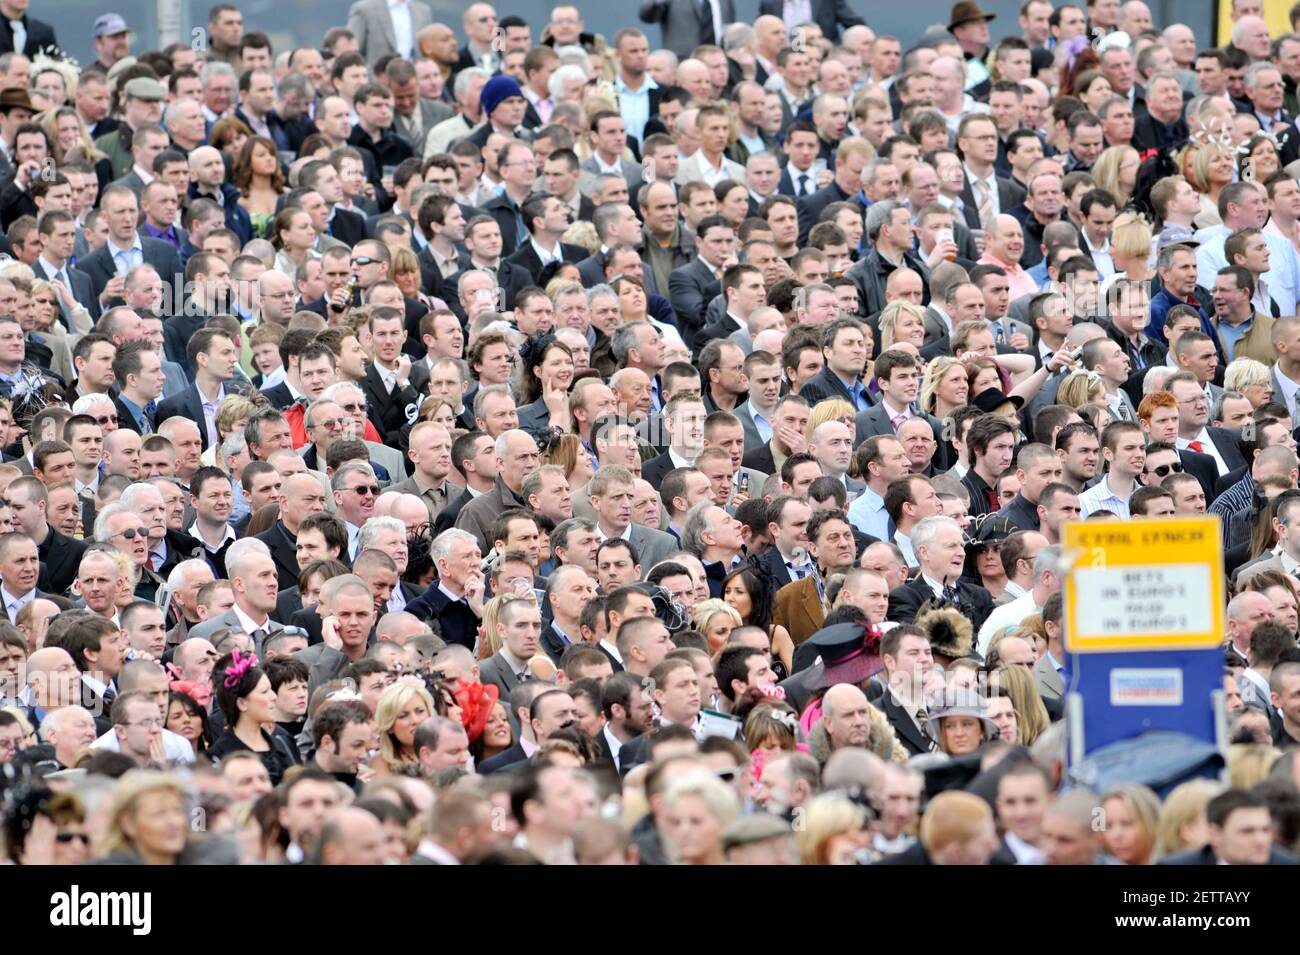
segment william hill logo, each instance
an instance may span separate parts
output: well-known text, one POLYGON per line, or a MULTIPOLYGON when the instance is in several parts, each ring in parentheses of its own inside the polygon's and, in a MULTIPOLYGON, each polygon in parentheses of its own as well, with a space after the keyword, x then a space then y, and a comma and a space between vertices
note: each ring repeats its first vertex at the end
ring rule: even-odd
POLYGON ((69 892, 58 892, 51 895, 50 925, 58 927, 130 927, 134 935, 141 936, 151 934, 151 893, 143 891, 131 892, 81 892, 78 885, 73 884, 69 892))

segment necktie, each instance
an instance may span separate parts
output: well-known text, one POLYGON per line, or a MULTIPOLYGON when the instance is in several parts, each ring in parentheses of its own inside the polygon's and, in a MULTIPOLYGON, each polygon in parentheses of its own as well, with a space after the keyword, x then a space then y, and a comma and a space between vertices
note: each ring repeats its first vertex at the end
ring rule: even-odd
POLYGON ((947 602, 954 604, 959 604, 960 600, 960 596, 958 590, 952 585, 945 585, 942 592, 942 599, 947 602))
POLYGON ((1192 450, 1198 453, 1205 453, 1203 444, 1198 441, 1190 441, 1188 447, 1192 450))
POLYGON ((991 193, 987 182, 983 180, 978 180, 974 183, 978 214, 982 225, 988 226, 992 211, 991 193))
POLYGON ((706 20, 706 25, 701 35, 703 44, 714 44, 718 41, 714 35, 712 8, 710 0, 700 0, 701 10, 706 20))
POLYGON ((887 516, 887 532, 886 541, 892 541, 896 532, 896 526, 892 518, 887 516))
POLYGON ((798 178, 799 182, 799 196, 804 196, 808 195, 808 182, 809 176, 805 173, 801 173, 798 178))
POLYGON ((250 635, 254 643, 254 647, 256 652, 260 653, 262 649, 263 643, 267 635, 264 629, 259 628, 253 631, 250 635))
POLYGON ((16 52, 20 53, 24 52, 27 37, 23 19, 15 19, 9 21, 13 36, 12 49, 16 52))

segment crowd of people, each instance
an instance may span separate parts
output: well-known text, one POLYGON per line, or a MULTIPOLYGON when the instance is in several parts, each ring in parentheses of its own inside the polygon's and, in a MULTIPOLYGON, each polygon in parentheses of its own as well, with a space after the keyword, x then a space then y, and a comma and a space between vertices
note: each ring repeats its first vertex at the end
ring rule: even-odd
POLYGON ((93 22, 94 63, 76 63, 28 0, 0 0, 0 604, 0 759, 5 859, 13 863, 1282 864, 1300 844, 1300 489, 1295 435, 1300 371, 1300 32, 1270 34, 1259 0, 1234 0, 1223 46, 1201 25, 1157 24, 1142 0, 1024 1, 1014 24, 961 0, 943 22, 902 38, 872 31, 869 8, 839 0, 761 0, 753 22, 729 0, 640 0, 637 22, 601 36, 565 1, 540 23, 473 2, 456 30, 418 0, 360 0, 313 45, 277 47, 227 2, 211 7, 200 42, 146 49, 119 13, 93 22), (1062 600, 1066 522, 1217 514, 1228 586, 1222 701, 1227 748, 1186 778, 1131 776, 1094 792, 1067 771, 1065 705, 1073 684, 1062 600))

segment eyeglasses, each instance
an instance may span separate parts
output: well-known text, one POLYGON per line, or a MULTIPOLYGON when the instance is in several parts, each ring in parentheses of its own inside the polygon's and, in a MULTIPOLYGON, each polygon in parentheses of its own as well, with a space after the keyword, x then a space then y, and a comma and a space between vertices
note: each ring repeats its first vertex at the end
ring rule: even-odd
POLYGON ((62 831, 57 833, 55 838, 57 843, 62 844, 68 844, 77 841, 84 845, 88 845, 90 841, 89 835, 84 832, 78 832, 62 831))
POLYGON ((360 485, 353 487, 344 489, 362 495, 377 496, 381 489, 376 485, 360 485))
POLYGON ((119 532, 115 536, 120 536, 129 541, 134 539, 137 535, 143 538, 147 538, 148 534, 147 528, 141 527, 137 528, 127 528, 119 532))
POLYGON ((354 404, 345 404, 340 406, 344 411, 353 414, 359 413, 365 409, 365 405, 353 403, 354 404))
POLYGON ((135 723, 125 724, 129 726, 139 726, 147 728, 162 728, 164 724, 163 720, 159 718, 154 718, 152 719, 142 720, 135 723))
POLYGON ((373 264, 378 264, 380 260, 366 256, 359 256, 351 259, 351 267, 362 267, 373 264))
POLYGON ((116 424, 118 421, 118 417, 116 414, 95 417, 95 421, 101 426, 110 423, 116 424))
POLYGON ((320 427, 331 430, 338 426, 342 426, 348 424, 345 420, 338 418, 330 418, 315 422, 311 427, 320 427))
POLYGON ((1151 472, 1161 478, 1165 477, 1171 473, 1183 473, 1183 465, 1179 462, 1157 466, 1151 469, 1151 472))

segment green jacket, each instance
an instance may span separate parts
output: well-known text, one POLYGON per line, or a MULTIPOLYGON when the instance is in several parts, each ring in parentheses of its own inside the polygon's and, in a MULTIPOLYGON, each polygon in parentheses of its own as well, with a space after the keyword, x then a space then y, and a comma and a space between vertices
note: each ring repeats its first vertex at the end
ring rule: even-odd
POLYGON ((133 167, 134 161, 131 150, 132 130, 123 122, 117 129, 94 140, 95 146, 107 155, 112 164, 112 179, 116 180, 128 174, 133 167))

